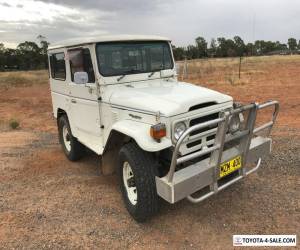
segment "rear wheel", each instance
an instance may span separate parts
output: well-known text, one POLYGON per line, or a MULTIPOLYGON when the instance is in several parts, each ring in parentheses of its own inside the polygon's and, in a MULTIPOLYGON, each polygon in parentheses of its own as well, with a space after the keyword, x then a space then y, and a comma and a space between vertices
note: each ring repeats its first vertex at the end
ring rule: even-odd
POLYGON ((73 136, 71 131, 67 116, 64 115, 59 118, 58 123, 59 140, 62 146, 63 150, 65 154, 69 160, 74 161, 78 160, 84 155, 85 149, 83 145, 73 136))
POLYGON ((119 176, 122 195, 127 209, 131 216, 138 222, 142 222, 148 219, 156 213, 159 208, 159 198, 157 194, 155 181, 156 169, 156 163, 153 155, 140 149, 136 143, 128 143, 122 147, 119 153, 119 176))

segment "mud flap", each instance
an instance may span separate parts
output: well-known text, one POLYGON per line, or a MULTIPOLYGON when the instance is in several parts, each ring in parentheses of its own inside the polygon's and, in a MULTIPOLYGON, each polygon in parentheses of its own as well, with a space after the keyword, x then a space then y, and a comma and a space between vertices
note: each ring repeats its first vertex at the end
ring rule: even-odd
POLYGON ((102 156, 101 160, 101 164, 100 168, 101 170, 101 174, 105 176, 114 174, 116 170, 117 164, 118 154, 118 150, 116 149, 111 149, 107 151, 102 156))

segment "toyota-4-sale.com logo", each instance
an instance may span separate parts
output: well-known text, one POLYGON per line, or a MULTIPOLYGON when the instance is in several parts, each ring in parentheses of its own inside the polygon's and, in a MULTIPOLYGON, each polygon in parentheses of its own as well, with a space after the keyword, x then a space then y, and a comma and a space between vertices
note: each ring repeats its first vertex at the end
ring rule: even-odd
POLYGON ((233 235, 233 246, 296 246, 297 244, 297 239, 296 235, 233 235))

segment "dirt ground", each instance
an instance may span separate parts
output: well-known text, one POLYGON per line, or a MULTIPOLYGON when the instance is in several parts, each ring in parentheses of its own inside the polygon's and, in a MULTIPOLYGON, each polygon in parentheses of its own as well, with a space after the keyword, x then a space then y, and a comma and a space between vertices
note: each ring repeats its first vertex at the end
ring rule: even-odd
POLYGON ((77 163, 68 162, 58 143, 55 121, 52 117, 51 100, 48 83, 10 86, 0 87, 0 249, 170 249, 232 249, 232 234, 297 234, 300 230, 300 181, 299 177, 300 155, 300 57, 294 57, 269 57, 256 61, 249 59, 242 72, 242 80, 229 79, 223 64, 217 65, 218 60, 210 62, 211 71, 203 66, 197 74, 190 77, 187 81, 206 86, 230 94, 236 99, 244 102, 263 101, 272 99, 280 101, 281 108, 277 123, 272 134, 274 141, 272 155, 264 160, 261 169, 247 178, 199 204, 194 205, 185 200, 173 205, 163 203, 159 214, 147 223, 138 224, 129 216, 122 202, 117 181, 115 176, 105 177, 99 173, 99 158, 91 153, 77 163), (20 128, 13 130, 9 128, 9 122, 12 118, 20 122, 20 128))

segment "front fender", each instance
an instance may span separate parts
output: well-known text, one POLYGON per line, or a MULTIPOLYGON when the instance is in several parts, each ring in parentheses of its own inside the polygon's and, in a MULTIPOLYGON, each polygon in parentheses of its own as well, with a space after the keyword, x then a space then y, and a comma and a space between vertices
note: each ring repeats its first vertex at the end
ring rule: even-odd
POLYGON ((130 137, 134 139, 139 146, 139 147, 145 151, 152 152, 156 152, 167 148, 171 146, 172 146, 172 144, 171 140, 165 137, 160 140, 160 142, 158 142, 151 137, 150 134, 150 129, 151 125, 139 122, 128 120, 117 121, 112 127, 112 130, 115 130, 130 137))

